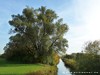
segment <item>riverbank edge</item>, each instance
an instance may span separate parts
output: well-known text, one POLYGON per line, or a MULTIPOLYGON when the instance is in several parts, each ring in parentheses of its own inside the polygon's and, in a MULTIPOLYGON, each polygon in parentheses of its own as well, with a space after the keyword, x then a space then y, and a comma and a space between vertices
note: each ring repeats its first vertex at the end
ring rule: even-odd
MULTIPOLYGON (((57 75, 57 70, 58 72, 57 66, 49 66, 48 69, 43 69, 45 70, 42 69, 35 72, 34 71, 30 73, 24 74, 27 75, 57 75)), ((44 65, 44 67, 45 67, 45 66, 44 65)))
POLYGON ((61 60, 64 62, 65 66, 71 69, 72 70, 77 69, 76 66, 76 61, 74 59, 70 59, 64 58, 61 60))

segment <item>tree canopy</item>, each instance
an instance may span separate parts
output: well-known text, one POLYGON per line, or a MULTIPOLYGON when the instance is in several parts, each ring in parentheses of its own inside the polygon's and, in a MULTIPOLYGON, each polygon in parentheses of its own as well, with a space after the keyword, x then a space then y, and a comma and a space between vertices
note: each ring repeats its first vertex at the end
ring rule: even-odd
POLYGON ((96 40, 95 41, 91 42, 93 41, 86 42, 84 47, 84 51, 89 54, 96 54, 97 55, 99 53, 100 49, 100 41, 96 40))
POLYGON ((68 47, 68 42, 64 37, 63 39, 64 34, 68 31, 68 25, 65 23, 63 23, 63 19, 58 19, 58 17, 54 10, 48 9, 45 8, 47 7, 41 6, 40 8, 36 9, 28 7, 27 6, 24 10, 23 8, 22 14, 12 15, 12 20, 9 21, 9 23, 12 27, 10 31, 10 33, 13 33, 14 35, 10 37, 10 42, 8 43, 7 44, 4 49, 5 49, 5 54, 7 59, 10 60, 18 60, 28 62, 33 62, 38 60, 39 63, 43 58, 46 62, 45 63, 49 62, 48 61, 47 59, 50 57, 49 61, 55 52, 56 54, 61 52, 64 53, 66 52, 66 48, 68 47))

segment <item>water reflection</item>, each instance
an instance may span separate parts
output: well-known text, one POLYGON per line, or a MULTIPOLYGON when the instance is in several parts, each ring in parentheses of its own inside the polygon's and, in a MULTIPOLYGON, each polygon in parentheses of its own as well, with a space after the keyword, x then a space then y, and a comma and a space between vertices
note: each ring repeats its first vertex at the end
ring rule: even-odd
POLYGON ((58 75, 72 75, 70 72, 69 68, 66 68, 63 61, 60 59, 60 61, 58 65, 57 64, 58 70, 58 75))

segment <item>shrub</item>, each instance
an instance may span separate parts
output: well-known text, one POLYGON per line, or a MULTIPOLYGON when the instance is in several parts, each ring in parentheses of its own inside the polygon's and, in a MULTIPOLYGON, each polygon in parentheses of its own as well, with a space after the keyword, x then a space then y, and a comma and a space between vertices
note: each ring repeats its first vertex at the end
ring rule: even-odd
POLYGON ((65 59, 67 58, 63 59, 64 62, 66 66, 70 67, 72 69, 76 69, 77 68, 76 65, 76 61, 73 59, 65 59))
POLYGON ((82 71, 91 72, 100 72, 100 56, 96 55, 92 55, 88 54, 89 55, 82 55, 84 56, 80 57, 79 61, 78 59, 77 62, 78 64, 77 63, 78 69, 78 71, 82 71))

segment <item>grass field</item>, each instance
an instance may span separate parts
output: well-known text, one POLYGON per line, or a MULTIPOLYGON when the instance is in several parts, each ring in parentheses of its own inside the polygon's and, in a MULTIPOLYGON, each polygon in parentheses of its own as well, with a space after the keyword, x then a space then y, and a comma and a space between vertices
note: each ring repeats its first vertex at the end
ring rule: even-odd
POLYGON ((39 71, 46 71, 52 69, 50 68, 54 68, 52 66, 40 64, 14 64, 10 62, 8 62, 4 59, 0 58, 0 75, 23 75, 34 72, 39 71))

